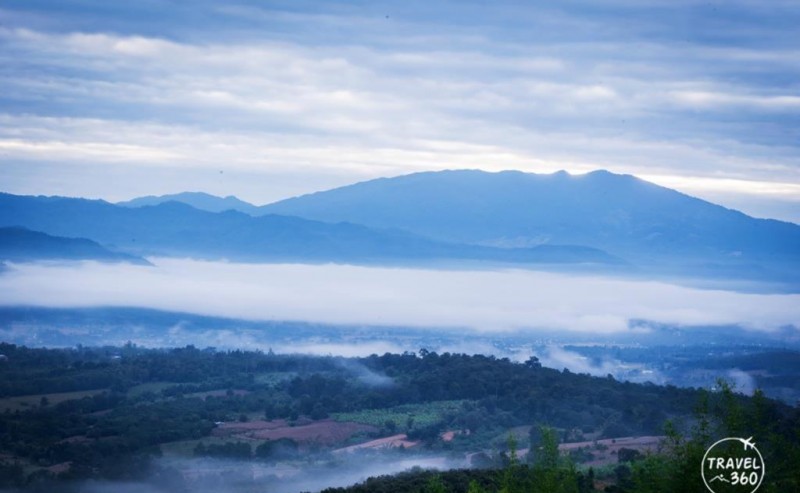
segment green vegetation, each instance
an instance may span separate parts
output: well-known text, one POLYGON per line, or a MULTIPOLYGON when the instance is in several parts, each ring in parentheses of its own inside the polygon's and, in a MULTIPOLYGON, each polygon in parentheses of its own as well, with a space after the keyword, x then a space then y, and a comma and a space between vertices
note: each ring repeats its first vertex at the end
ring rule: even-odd
POLYGON ((132 387, 127 390, 127 395, 132 398, 136 398, 151 393, 158 395, 161 395, 164 390, 178 385, 176 382, 149 382, 141 384, 132 387))
POLYGON ((372 478, 361 484, 346 488, 328 488, 323 493, 439 492, 490 493, 587 493, 601 490, 610 493, 664 493, 706 491, 698 469, 705 451, 719 437, 743 436, 745 430, 759 430, 759 448, 770 471, 759 491, 774 493, 800 490, 800 439, 800 423, 796 409, 791 419, 770 422, 777 417, 766 399, 758 393, 749 401, 739 398, 726 383, 721 381, 718 393, 700 394, 693 427, 687 436, 678 433, 671 421, 665 424, 667 439, 661 453, 644 455, 630 452, 621 454, 619 464, 611 470, 597 471, 592 468, 578 469, 572 461, 558 452, 558 433, 545 426, 533 435, 538 437, 526 464, 516 460, 516 440, 510 435, 506 465, 503 469, 457 470, 444 472, 414 471, 398 475, 372 478))
MULTIPOLYGON (((221 458, 266 462, 303 458, 351 443, 354 433, 369 439, 405 432, 423 450, 476 452, 481 458, 473 463, 502 469, 445 472, 435 479, 428 472, 371 480, 369 488, 350 491, 418 491, 427 487, 454 492, 534 491, 531 485, 549 485, 550 491, 590 491, 600 479, 614 491, 701 491, 696 489, 698 457, 715 437, 727 435, 755 436, 770 471, 763 491, 797 491, 800 418, 797 410, 758 395, 747 399, 721 383, 718 392, 634 384, 542 368, 534 358, 522 364, 492 357, 428 352, 378 355, 357 359, 266 354, 259 352, 201 350, 193 347, 164 350, 143 349, 130 345, 118 348, 34 349, 0 343, 0 352, 8 357, 0 363, 0 399, 33 399, 34 405, 0 413, 0 487, 44 488, 55 480, 62 491, 70 482, 86 479, 126 480, 170 478, 170 485, 186 485, 186 477, 152 460, 162 455, 221 458), (666 422, 670 442, 660 454, 619 453, 620 463, 610 468, 584 470, 556 452, 558 442, 585 435, 595 438, 663 434, 666 422), (492 450, 496 436, 510 436, 515 437, 504 451, 492 450), (530 443, 532 453, 517 459, 512 450, 530 443), (673 489, 643 489, 656 478, 673 489), (323 443, 315 433, 324 428, 334 437, 323 443), (314 420, 321 424, 304 436, 304 425, 314 420), (255 430, 268 434, 243 437, 238 430, 255 430), (443 431, 457 431, 450 442, 441 439, 443 431), (284 426, 283 434, 268 435, 273 426, 284 426), (322 421, 328 418, 374 425, 322 421), (70 400, 55 397, 69 391, 70 400), (368 373, 382 378, 363 378, 368 373)), ((571 455, 590 458, 591 450, 571 455)))
POLYGON ((333 414, 332 417, 338 421, 348 421, 367 424, 379 427, 387 427, 394 431, 407 433, 415 427, 420 428, 434 426, 444 421, 448 415, 456 415, 467 401, 453 400, 455 401, 438 401, 416 404, 402 405, 384 409, 368 409, 355 412, 333 414), (394 423, 388 427, 387 423, 394 423))
POLYGON ((67 392, 39 394, 11 397, 7 397, 0 399, 0 412, 12 412, 28 410, 38 407, 43 407, 55 405, 68 401, 82 399, 86 397, 91 397, 103 393, 107 389, 98 389, 94 390, 67 392))

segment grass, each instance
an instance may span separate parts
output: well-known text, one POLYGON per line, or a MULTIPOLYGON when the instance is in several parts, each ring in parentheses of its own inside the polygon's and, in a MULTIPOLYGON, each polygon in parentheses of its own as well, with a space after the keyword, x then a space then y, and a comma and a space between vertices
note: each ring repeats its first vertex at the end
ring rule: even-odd
POLYGON ((46 398, 49 406, 57 405, 62 402, 90 397, 106 391, 106 389, 91 390, 59 393, 37 394, 22 396, 8 397, 0 399, 0 412, 8 411, 13 412, 18 410, 22 411, 35 408, 40 407, 42 398, 46 398))
POLYGON ((178 441, 164 443, 160 444, 161 450, 165 457, 190 457, 194 455, 194 449, 201 443, 208 445, 215 444, 220 445, 228 443, 248 443, 252 449, 264 441, 251 440, 244 438, 235 436, 225 437, 219 437, 210 436, 199 439, 178 441))
POLYGON ((413 427, 425 427, 436 423, 442 420, 446 414, 459 411, 463 403, 468 401, 456 400, 452 401, 436 401, 428 403, 403 405, 384 409, 374 409, 348 413, 338 413, 331 415, 335 420, 345 422, 349 421, 371 425, 379 427, 383 427, 387 421, 393 421, 397 426, 397 431, 408 431, 408 422, 413 418, 413 427))

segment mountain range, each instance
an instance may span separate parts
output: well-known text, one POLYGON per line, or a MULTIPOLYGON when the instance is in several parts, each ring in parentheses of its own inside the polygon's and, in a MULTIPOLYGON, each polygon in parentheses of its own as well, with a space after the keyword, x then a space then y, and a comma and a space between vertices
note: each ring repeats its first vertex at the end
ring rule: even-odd
POLYGON ((138 207, 158 205, 163 203, 172 201, 187 204, 194 208, 210 212, 221 212, 232 210, 241 212, 252 215, 261 215, 259 207, 239 199, 233 196, 219 197, 203 192, 183 192, 181 193, 158 196, 148 196, 136 198, 129 201, 117 202, 116 205, 135 208, 138 207))
POLYGON ((199 210, 185 204, 173 201, 135 208, 123 207, 103 201, 58 197, 37 197, 0 194, 0 226, 19 226, 53 235, 91 238, 112 249, 145 256, 177 256, 257 262, 262 261, 378 263, 422 263, 445 260, 517 263, 568 263, 619 264, 620 260, 598 249, 571 245, 545 245, 529 248, 503 248, 442 242, 399 230, 377 229, 346 222, 328 223, 287 216, 268 214, 256 218, 233 210, 217 213, 199 210))
POLYGON ((379 179, 285 200, 259 208, 263 212, 290 215, 328 222, 348 221, 373 227, 401 229, 441 240, 502 246, 528 246, 546 243, 563 243, 589 245, 617 254, 638 256, 642 254, 672 255, 767 256, 780 255, 797 256, 800 251, 800 226, 791 223, 759 219, 630 176, 601 171, 575 176, 562 172, 546 175, 510 171, 495 173, 471 170, 420 173, 387 179, 379 179))
POLYGON ((0 226, 21 226, 53 235, 89 238, 114 249, 138 255, 174 255, 252 261, 327 261, 361 263, 402 262, 426 263, 447 260, 471 260, 510 263, 564 263, 614 266, 627 265, 641 271, 665 274, 768 280, 797 285, 800 278, 800 225, 757 218, 630 176, 598 171, 579 176, 561 172, 544 175, 511 171, 492 173, 474 170, 453 170, 378 179, 288 199, 259 207, 232 197, 221 198, 198 192, 137 199, 119 204, 57 197, 29 197, 0 194, 0 226))
POLYGON ((146 260, 132 255, 112 251, 91 240, 83 238, 69 238, 53 236, 19 227, 1 227, 0 232, 0 261, 25 262, 44 260, 97 260, 109 262, 126 262, 140 264, 149 264, 146 260))

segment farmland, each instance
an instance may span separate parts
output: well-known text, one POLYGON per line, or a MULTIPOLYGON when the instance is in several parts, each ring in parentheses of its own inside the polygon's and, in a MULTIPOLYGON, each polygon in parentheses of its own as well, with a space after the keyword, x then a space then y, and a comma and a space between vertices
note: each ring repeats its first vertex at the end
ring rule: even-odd
POLYGON ((51 406, 55 406, 64 402, 86 398, 95 396, 107 391, 107 389, 96 389, 92 390, 38 394, 0 398, 0 412, 12 412, 29 410, 51 406))
POLYGON ((252 421, 244 423, 222 423, 212 431, 212 436, 237 438, 245 440, 276 441, 283 439, 289 439, 301 445, 318 445, 331 446, 345 441, 358 434, 374 433, 379 431, 373 426, 352 422, 341 422, 328 419, 316 421, 305 420, 290 424, 286 420, 260 421, 252 421))
POLYGON ((201 350, 193 347, 156 350, 127 346, 120 348, 32 349, 0 344, 0 351, 9 358, 0 373, 6 411, 0 414, 0 486, 22 488, 44 483, 61 486, 77 480, 128 478, 145 481, 157 470, 157 477, 171 477, 186 489, 201 484, 225 484, 225 468, 247 463, 242 481, 253 481, 255 475, 291 474, 302 478, 306 467, 328 469, 366 456, 383 469, 354 471, 354 481, 367 472, 396 471, 397 464, 410 462, 498 467, 508 463, 511 436, 517 444, 520 461, 535 460, 544 436, 558 445, 565 459, 596 469, 605 485, 617 484, 616 470, 622 459, 645 460, 647 452, 670 453, 654 439, 621 437, 660 437, 667 422, 671 422, 676 444, 692 434, 699 402, 705 402, 706 420, 716 433, 728 433, 729 408, 742 420, 761 423, 769 440, 759 442, 778 478, 784 477, 775 451, 792 451, 797 442, 785 433, 797 425, 797 411, 759 394, 749 399, 726 390, 713 394, 690 389, 635 384, 544 368, 533 358, 521 364, 492 357, 430 352, 375 355, 364 358, 314 357, 253 352, 201 350), (768 413, 771 419, 753 418, 753 413, 768 413))
POLYGON ((395 424, 390 428, 408 431, 415 426, 420 427, 427 427, 444 420, 448 414, 456 414, 466 401, 458 400, 450 401, 437 401, 419 404, 402 405, 384 409, 369 409, 356 412, 332 414, 336 421, 362 423, 378 427, 383 427, 390 423, 395 424))

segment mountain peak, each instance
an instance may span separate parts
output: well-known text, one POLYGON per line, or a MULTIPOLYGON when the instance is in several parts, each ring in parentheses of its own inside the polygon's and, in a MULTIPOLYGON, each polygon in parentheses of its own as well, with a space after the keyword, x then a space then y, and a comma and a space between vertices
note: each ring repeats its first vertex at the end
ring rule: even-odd
POLYGON ((550 174, 525 173, 518 171, 489 172, 478 170, 450 170, 437 172, 428 172, 370 181, 282 201, 262 207, 262 211, 296 216, 328 222, 348 221, 373 227, 401 229, 440 240, 465 243, 499 245, 574 244, 600 248, 613 254, 642 256, 657 255, 708 257, 738 255, 796 254, 800 249, 800 229, 795 225, 751 218, 743 214, 628 175, 602 170, 573 175, 563 170, 550 174))

